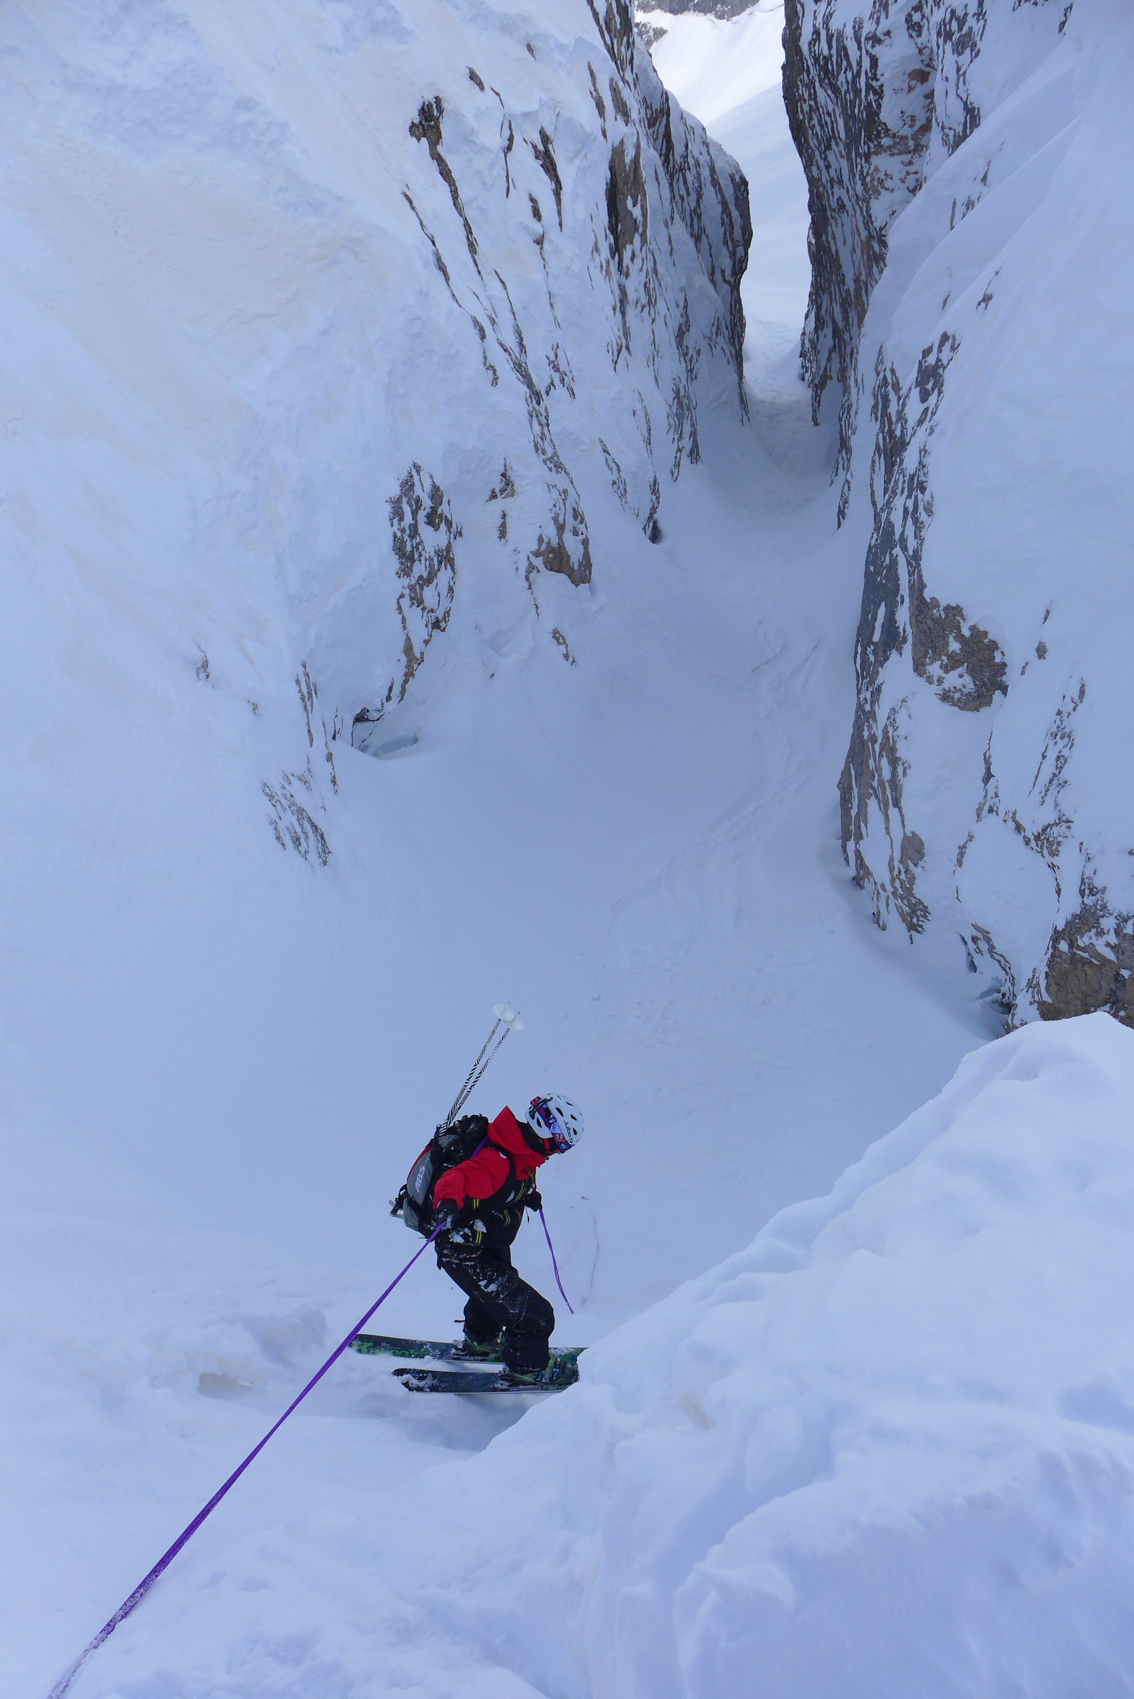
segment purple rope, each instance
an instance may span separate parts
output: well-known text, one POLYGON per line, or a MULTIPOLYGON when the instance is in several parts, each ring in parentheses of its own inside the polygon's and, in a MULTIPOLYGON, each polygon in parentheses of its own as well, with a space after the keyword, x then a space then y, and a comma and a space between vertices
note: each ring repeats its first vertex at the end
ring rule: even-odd
MULTIPOLYGON (((561 1294, 571 1314, 575 1313, 563 1287, 550 1235, 542 1207, 539 1212, 551 1256, 556 1281, 561 1294)), ((56 1699, 53 1694, 50 1699, 56 1699)))
POLYGON ((168 1566, 277 1431, 339 1358, 441 1230, 439 1225, 317 1372, 287 1409, 174 1542, 52 1689, 48 1699, 63 1699, 85 1661, 134 1610, 168 1566))

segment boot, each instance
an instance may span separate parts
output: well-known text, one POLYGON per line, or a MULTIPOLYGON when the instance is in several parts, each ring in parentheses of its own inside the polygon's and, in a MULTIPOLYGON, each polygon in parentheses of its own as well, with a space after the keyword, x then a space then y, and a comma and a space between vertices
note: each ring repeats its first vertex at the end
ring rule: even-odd
POLYGON ((577 1364, 570 1360, 554 1359, 544 1368, 540 1370, 505 1368, 505 1377, 509 1385, 518 1386, 559 1386, 573 1384, 578 1378, 577 1364))
POLYGON ((466 1334, 462 1342, 456 1346, 453 1353, 454 1359, 469 1360, 500 1360, 501 1343, 499 1337, 491 1341, 483 1342, 472 1341, 466 1334))

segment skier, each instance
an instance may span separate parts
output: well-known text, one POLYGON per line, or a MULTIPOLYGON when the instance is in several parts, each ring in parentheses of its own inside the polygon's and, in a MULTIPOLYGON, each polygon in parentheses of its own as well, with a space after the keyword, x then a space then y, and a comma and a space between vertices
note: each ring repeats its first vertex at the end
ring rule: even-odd
POLYGON ((511 1264, 510 1249, 527 1209, 540 1210, 542 1202, 533 1182, 536 1171, 551 1155, 571 1149, 582 1133, 582 1114, 568 1099, 553 1095, 533 1098, 523 1123, 506 1106, 490 1124, 482 1117, 468 1117, 473 1135, 483 1131, 483 1145, 476 1153, 441 1173, 432 1188, 433 1220, 445 1223, 436 1241, 438 1264, 468 1297, 464 1312, 464 1343, 455 1354, 471 1359, 490 1356, 501 1342, 503 1359, 512 1383, 536 1384, 549 1364, 549 1340, 555 1324, 553 1305, 522 1279, 511 1264))

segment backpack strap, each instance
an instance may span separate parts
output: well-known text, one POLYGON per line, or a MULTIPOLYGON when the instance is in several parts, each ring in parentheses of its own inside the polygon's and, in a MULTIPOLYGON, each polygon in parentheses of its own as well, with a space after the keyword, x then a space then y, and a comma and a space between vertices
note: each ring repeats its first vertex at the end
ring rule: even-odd
POLYGON ((505 1158, 509 1171, 506 1179, 496 1191, 487 1197, 476 1200, 479 1205, 488 1208, 512 1201, 512 1195, 517 1186, 517 1173, 515 1160, 513 1154, 503 1146, 486 1138, 479 1148, 493 1150, 505 1158))

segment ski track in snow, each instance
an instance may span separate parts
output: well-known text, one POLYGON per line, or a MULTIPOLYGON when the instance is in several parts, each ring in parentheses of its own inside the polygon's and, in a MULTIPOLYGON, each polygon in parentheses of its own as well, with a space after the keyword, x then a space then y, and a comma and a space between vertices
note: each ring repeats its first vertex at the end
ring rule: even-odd
MULTIPOLYGON (((585 1344, 744 1246, 777 1209, 830 1187, 847 1164, 940 1086, 987 1030, 963 983, 950 1001, 910 976, 897 946, 867 930, 835 848, 835 779, 854 699, 848 659, 860 593, 834 559, 827 454, 791 370, 800 261, 750 279, 751 429, 704 422, 705 463, 683 473, 656 549, 631 524, 616 532, 584 614, 577 668, 532 653, 529 624, 500 631, 454 620, 432 744, 383 763, 343 750, 333 867, 326 878, 227 823, 246 752, 217 708, 215 764, 186 721, 163 750, 123 666, 104 740, 123 749, 121 767, 93 765, 89 728, 54 726, 40 740, 51 770, 86 775, 74 817, 36 791, 16 860, 24 911, 8 931, 4 1226, 1 1692, 29 1699, 49 1686, 415 1248, 385 1204, 477 1048, 494 998, 510 995, 526 1016, 478 1095, 487 1110, 557 1088, 583 1102, 589 1137, 543 1188, 567 1288, 581 1313, 557 1334, 585 1344)), ((429 1577, 428 1551, 461 1551, 490 1576, 527 1514, 524 1490, 493 1509, 454 1473, 436 1477, 415 1520, 413 1482, 442 1462, 480 1454, 532 1404, 408 1398, 382 1361, 347 1355, 75 1684, 76 1699, 508 1698, 632 1692, 591 1647, 587 1688, 574 1652, 537 1687, 530 1652, 501 1643, 488 1617, 429 1577)), ((711 112, 714 132, 768 167, 769 191, 754 243, 785 254, 801 228, 789 140, 775 99, 746 83, 742 108, 711 112)), ((460 1298, 424 1260, 375 1322, 391 1332, 451 1332, 460 1298)), ((551 1585, 590 1559, 567 1539, 524 1560, 551 1585)), ((549 1289, 547 1249, 529 1224, 517 1253, 524 1273, 549 1289)), ((70 653, 77 678, 99 673, 96 636, 70 653)), ((697 73, 710 88, 734 38, 714 27, 723 44, 697 73)), ((549 1407, 524 1418, 536 1444, 558 1418, 549 1407)))

